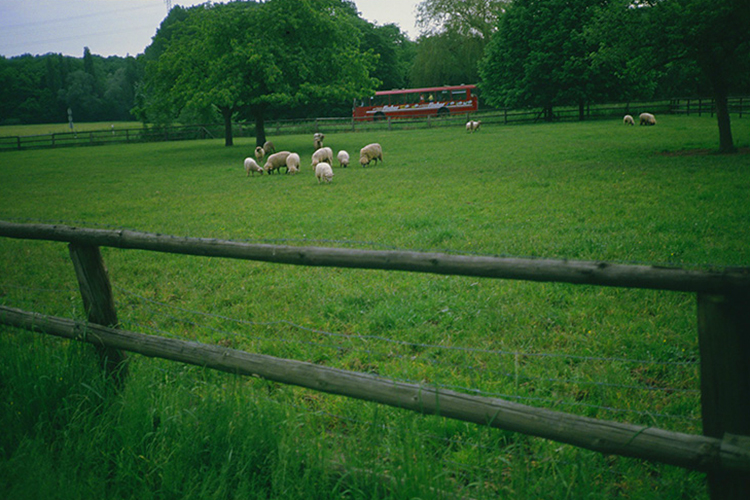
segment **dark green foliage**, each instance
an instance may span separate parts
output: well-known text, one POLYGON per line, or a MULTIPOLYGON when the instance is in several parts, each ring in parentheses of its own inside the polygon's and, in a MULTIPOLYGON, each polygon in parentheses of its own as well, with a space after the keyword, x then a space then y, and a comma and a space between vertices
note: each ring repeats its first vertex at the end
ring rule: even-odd
POLYGON ((598 20, 600 0, 570 2, 566 0, 516 0, 499 19, 498 29, 489 44, 480 68, 483 96, 491 105, 507 107, 538 107, 544 110, 545 120, 553 119, 553 107, 563 105, 571 105, 619 99, 629 81, 616 60, 598 57, 599 42, 589 35, 589 30, 598 20))
POLYGON ((411 69, 411 83, 416 87, 468 84, 479 82, 479 76, 477 64, 482 57, 485 45, 485 40, 475 35, 462 35, 455 32, 446 32, 440 34, 421 37, 417 43, 416 56, 411 69))
POLYGON ((135 89, 142 75, 141 64, 133 57, 102 57, 93 55, 87 49, 82 59, 55 54, 37 56, 25 55, 8 59, 0 56, 0 121, 5 124, 22 123, 59 123, 68 121, 67 109, 72 108, 74 121, 127 121, 133 118, 130 111, 134 104, 135 89))

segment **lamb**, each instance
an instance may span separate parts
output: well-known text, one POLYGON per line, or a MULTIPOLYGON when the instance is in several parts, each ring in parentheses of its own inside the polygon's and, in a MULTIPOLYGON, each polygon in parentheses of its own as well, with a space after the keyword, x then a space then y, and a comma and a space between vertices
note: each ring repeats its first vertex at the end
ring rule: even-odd
MULTIPOLYGON (((274 170, 278 170, 282 167, 286 167, 287 166, 286 162, 287 158, 291 153, 287 151, 283 151, 281 152, 275 153, 269 156, 266 163, 263 168, 267 173, 271 174, 274 170)), ((287 171, 288 173, 288 166, 287 171)))
POLYGON ((314 133, 314 146, 316 150, 317 150, 323 147, 323 140, 325 137, 323 133, 314 133))
POLYGON ((333 164, 333 150, 329 147, 323 147, 315 151, 312 156, 312 165, 313 169, 318 163, 325 161, 330 165, 333 164))
POLYGON ((300 169, 300 156, 296 153, 290 153, 286 159, 287 173, 294 174, 298 173, 300 169))
POLYGON ((644 125, 648 126, 652 125, 656 125, 656 121, 654 115, 653 115, 649 113, 641 113, 639 116, 640 121, 640 125, 644 125))
POLYGON ((266 154, 275 153, 276 153, 276 149, 272 141, 266 141, 263 146, 263 149, 266 154))
POLYGON ((344 150, 342 150, 338 152, 337 157, 340 167, 344 167, 344 168, 348 167, 350 159, 348 152, 344 150))
POLYGON ((361 166, 368 166, 371 161, 375 160, 375 161, 379 160, 383 163, 383 157, 382 148, 380 144, 376 143, 372 143, 364 147, 360 150, 360 162, 361 166))
POLYGON ((471 120, 466 123, 466 129, 467 131, 472 133, 477 130, 478 130, 481 124, 481 121, 473 121, 471 120))
POLYGON ((263 170, 253 158, 247 157, 244 161, 244 167, 246 171, 247 176, 254 175, 255 171, 262 175, 263 170))
POLYGON ((627 125, 634 125, 634 119, 631 115, 627 114, 629 115, 625 115, 623 119, 623 123, 627 125))
POLYGON ((325 162, 321 162, 316 165, 315 170, 315 174, 319 184, 322 180, 326 183, 330 183, 334 174, 330 164, 325 162))
POLYGON ((257 162, 262 162, 263 159, 265 155, 265 150, 261 147, 259 146, 255 148, 255 152, 254 152, 257 162))

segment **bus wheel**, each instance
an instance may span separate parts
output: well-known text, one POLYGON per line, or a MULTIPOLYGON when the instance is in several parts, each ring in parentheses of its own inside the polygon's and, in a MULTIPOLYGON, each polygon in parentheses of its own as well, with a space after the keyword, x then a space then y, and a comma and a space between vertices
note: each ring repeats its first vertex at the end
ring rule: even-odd
POLYGON ((437 112, 437 116, 438 118, 442 118, 447 117, 450 113, 449 109, 446 107, 440 107, 437 112))
POLYGON ((386 115, 382 112, 376 112, 373 117, 374 122, 375 121, 379 121, 384 120, 386 119, 386 115))

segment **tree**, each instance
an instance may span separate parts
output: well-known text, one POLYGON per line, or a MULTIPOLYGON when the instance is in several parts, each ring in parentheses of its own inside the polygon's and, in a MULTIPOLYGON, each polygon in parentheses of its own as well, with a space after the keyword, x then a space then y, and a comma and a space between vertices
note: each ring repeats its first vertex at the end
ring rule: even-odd
POLYGON ((378 89, 387 89, 404 88, 408 86, 409 78, 409 71, 414 62, 415 52, 415 44, 394 24, 389 24, 377 26, 363 20, 360 27, 362 34, 361 48, 364 53, 370 50, 378 56, 372 73, 381 81, 378 89))
POLYGON ((226 146, 232 145, 232 117, 239 113, 254 117, 256 124, 256 141, 260 146, 265 141, 264 122, 267 113, 315 102, 348 102, 363 93, 372 92, 378 82, 368 76, 376 58, 371 54, 361 52, 359 47, 360 33, 356 26, 353 4, 339 0, 270 0, 264 3, 236 2, 224 4, 206 4, 189 10, 189 15, 170 30, 170 37, 158 58, 147 63, 145 108, 152 111, 169 109, 174 113, 187 108, 199 110, 216 109, 224 120, 226 146))
POLYGON ((478 36, 486 41, 490 39, 496 27, 498 16, 511 0, 423 0, 417 6, 417 25, 421 27, 426 34, 434 34, 445 31, 451 31, 466 36, 478 36))
POLYGON ((599 6, 606 0, 515 0, 499 18, 497 31, 488 44, 480 68, 482 96, 492 105, 541 107, 545 120, 553 120, 553 107, 568 104, 578 104, 582 120, 585 103, 618 98, 629 86, 628 76, 613 58, 599 57, 600 44, 589 36, 591 26, 598 21, 599 6))
POLYGON ((642 12, 641 17, 649 32, 656 33, 656 39, 648 44, 651 61, 660 65, 673 61, 679 61, 697 64, 711 88, 715 102, 720 145, 719 152, 730 153, 735 151, 728 108, 728 97, 731 91, 747 91, 750 65, 750 7, 746 0, 665 0, 660 2, 646 3, 642 9, 634 9, 642 12))
POLYGON ((466 36, 453 32, 445 32, 435 35, 423 36, 418 40, 415 60, 411 70, 411 81, 414 86, 421 87, 475 83, 479 80, 478 63, 482 57, 485 44, 479 36, 466 36))

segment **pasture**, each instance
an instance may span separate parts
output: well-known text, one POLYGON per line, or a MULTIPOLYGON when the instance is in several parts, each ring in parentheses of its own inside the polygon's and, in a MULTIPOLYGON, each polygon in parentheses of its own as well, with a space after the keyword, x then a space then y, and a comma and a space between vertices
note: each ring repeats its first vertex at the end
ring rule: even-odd
MULTIPOLYGON (((270 136, 279 150, 297 151, 302 159, 301 174, 246 177, 241 162, 255 148, 253 139, 238 139, 232 149, 219 140, 14 152, 0 154, 0 220, 142 230, 165 234, 317 246, 396 249, 706 267, 747 266, 750 262, 750 161, 747 154, 721 156, 704 152, 716 147, 716 123, 712 118, 660 116, 657 127, 624 127, 620 121, 483 127, 472 135, 459 128, 326 135, 325 146, 350 151, 353 167, 337 169, 331 185, 319 185, 309 167, 313 136, 270 136), (359 149, 371 141, 383 144, 385 163, 363 169, 356 164, 359 149)), ((98 372, 89 348, 2 327, 0 331, 0 421, 7 430, 0 438, 0 493, 3 497, 286 498, 605 498, 706 498, 704 475, 662 465, 600 455, 551 442, 297 389, 133 356, 129 381, 121 393, 112 392, 98 372)), ((338 269, 313 268, 103 249, 121 323, 127 329, 222 345, 410 381, 434 384, 592 416, 700 434, 694 296, 680 293, 338 269)), ((0 239, 0 300, 5 305, 73 318, 85 316, 65 245, 0 239)), ((746 120, 733 120, 737 145, 750 144, 746 120)))

